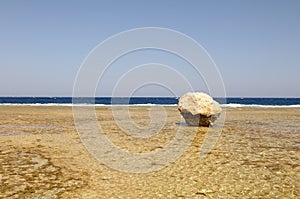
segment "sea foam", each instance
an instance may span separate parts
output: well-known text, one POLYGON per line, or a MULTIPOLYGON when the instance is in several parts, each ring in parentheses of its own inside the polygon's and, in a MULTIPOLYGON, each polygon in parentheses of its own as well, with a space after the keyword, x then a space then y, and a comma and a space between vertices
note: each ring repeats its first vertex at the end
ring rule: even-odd
POLYGON ((227 108, 225 107, 232 108, 241 108, 245 107, 250 108, 300 108, 300 105, 267 105, 251 104, 237 104, 231 103, 233 104, 223 104, 220 106, 227 108))

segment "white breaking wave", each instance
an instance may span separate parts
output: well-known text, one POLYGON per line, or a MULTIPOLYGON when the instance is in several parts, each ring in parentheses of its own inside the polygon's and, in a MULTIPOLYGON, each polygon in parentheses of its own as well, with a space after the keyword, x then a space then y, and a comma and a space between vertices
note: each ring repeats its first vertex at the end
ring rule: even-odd
POLYGON ((240 108, 244 107, 255 108, 299 108, 300 106, 300 105, 267 105, 251 104, 223 104, 220 106, 227 108, 225 107, 234 108, 240 108))
POLYGON ((30 103, 26 104, 18 103, 0 103, 0 106, 94 106, 98 107, 105 106, 177 106, 177 104, 80 104, 62 103, 30 103))

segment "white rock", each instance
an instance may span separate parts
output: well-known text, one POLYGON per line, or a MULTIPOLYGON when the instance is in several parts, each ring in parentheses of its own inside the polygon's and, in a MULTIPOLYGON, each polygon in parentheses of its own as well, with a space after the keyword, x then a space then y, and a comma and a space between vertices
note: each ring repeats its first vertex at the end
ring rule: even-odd
POLYGON ((206 94, 204 93, 198 92, 190 93, 192 92, 188 93, 187 93, 180 97, 178 104, 178 109, 188 125, 197 126, 208 126, 212 124, 218 117, 221 113, 222 110, 218 102, 214 101, 213 98, 206 94))

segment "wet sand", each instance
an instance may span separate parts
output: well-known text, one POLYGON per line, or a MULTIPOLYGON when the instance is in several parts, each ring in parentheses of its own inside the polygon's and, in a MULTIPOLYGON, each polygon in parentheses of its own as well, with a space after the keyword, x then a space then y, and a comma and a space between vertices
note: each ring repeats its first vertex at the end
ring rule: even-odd
MULTIPOLYGON (((300 198, 300 108, 227 108, 225 125, 221 136, 211 152, 203 159, 199 159, 199 152, 208 128, 187 127, 180 125, 181 117, 176 107, 165 107, 168 115, 165 125, 161 132, 149 138, 135 138, 122 132, 115 123, 109 107, 96 107, 98 120, 110 141, 122 149, 135 153, 149 152, 163 147, 171 141, 180 127, 186 131, 198 131, 188 150, 176 161, 170 165, 160 170, 148 173, 132 174, 115 170, 97 161, 84 147, 75 128, 71 107, 53 106, 46 107, 40 106, 0 106, 0 198, 300 198)), ((130 115, 138 125, 144 125, 149 123, 148 111, 149 107, 130 107, 130 115)))

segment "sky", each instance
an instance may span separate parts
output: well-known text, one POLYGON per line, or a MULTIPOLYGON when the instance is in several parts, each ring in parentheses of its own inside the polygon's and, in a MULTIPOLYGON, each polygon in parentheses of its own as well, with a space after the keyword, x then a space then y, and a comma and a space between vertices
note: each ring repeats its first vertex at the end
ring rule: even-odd
MULTIPOLYGON (((176 30, 192 38, 204 47, 217 66, 221 74, 228 97, 300 97, 300 22, 300 1, 296 0, 218 0, 190 0, 184 1, 172 0, 135 0, 120 1, 113 0, 107 1, 54 0, 44 1, 0 0, 0 96, 72 96, 73 87, 76 75, 82 63, 93 49, 100 43, 111 36, 130 29, 148 27, 160 27, 176 30)), ((110 68, 110 73, 100 81, 96 95, 101 96, 109 96, 114 84, 127 71, 139 64, 154 62, 171 65, 183 73, 190 70, 190 66, 179 59, 168 53, 148 50, 143 52, 137 52, 128 58, 121 59, 110 68)), ((137 89, 135 95, 148 96, 158 96, 173 95, 169 90, 158 85, 149 85, 137 89)), ((204 80, 195 76, 191 72, 187 72, 186 77, 198 91, 208 91, 204 80)), ((170 82, 179 88, 182 82, 170 78, 170 82)), ((122 86, 126 88, 126 81, 122 86)), ((182 89, 180 94, 187 90, 182 89)))

